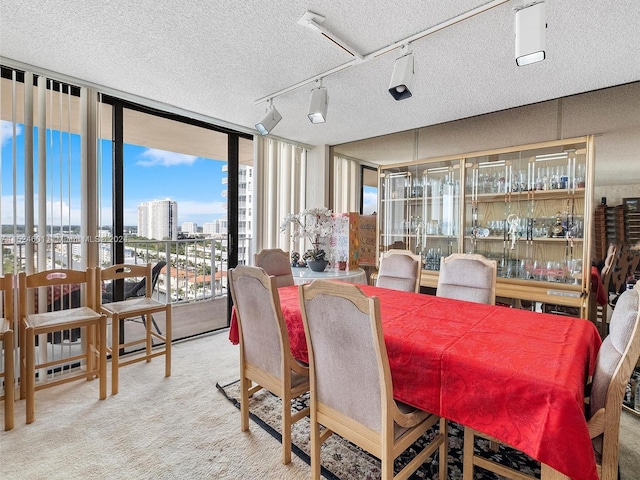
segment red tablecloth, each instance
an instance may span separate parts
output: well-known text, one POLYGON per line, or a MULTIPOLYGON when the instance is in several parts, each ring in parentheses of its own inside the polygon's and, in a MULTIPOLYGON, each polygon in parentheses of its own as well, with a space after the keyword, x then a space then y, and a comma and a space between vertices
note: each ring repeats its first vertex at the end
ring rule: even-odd
MULTIPOLYGON (((594 454, 584 415, 583 399, 585 379, 592 374, 601 340, 593 324, 588 321, 503 307, 477 304, 368 286, 359 286, 366 294, 379 296, 385 341, 391 368, 395 398, 486 433, 513 446, 574 479, 597 480, 594 454)), ((300 360, 308 360, 296 286, 279 288, 280 300, 289 333, 292 354, 300 360)), ((229 339, 237 342, 237 328, 233 320, 229 339)))

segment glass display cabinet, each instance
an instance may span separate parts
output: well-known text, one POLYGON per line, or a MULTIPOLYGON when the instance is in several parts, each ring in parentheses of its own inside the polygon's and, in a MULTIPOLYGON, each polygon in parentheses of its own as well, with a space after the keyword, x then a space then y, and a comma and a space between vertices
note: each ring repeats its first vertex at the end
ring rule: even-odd
POLYGON ((423 256, 425 269, 438 270, 441 256, 459 251, 461 200, 462 161, 458 158, 454 159, 434 161, 427 164, 404 164, 380 169, 380 211, 385 213, 379 216, 380 245, 381 253, 393 248, 408 249, 423 256))
POLYGON ((383 252, 391 248, 407 248, 423 256, 422 286, 436 288, 440 258, 455 252, 479 253, 496 260, 498 267, 497 295, 500 301, 519 307, 525 302, 527 307, 536 302, 542 309, 551 305, 567 307, 586 318, 590 283, 591 245, 590 237, 593 188, 593 136, 583 137, 468 154, 456 157, 428 159, 411 163, 380 167, 379 250, 383 252))

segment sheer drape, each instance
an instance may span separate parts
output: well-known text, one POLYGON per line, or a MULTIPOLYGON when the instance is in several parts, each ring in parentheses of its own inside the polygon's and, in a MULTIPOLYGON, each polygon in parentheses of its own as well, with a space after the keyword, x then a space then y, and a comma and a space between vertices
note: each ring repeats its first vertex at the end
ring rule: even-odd
POLYGON ((361 186, 360 163, 354 160, 338 156, 334 156, 333 161, 333 197, 332 199, 333 211, 337 213, 359 212, 361 186))
POLYGON ((288 213, 296 213, 306 208, 305 200, 306 194, 306 178, 307 152, 304 148, 270 138, 256 137, 255 142, 256 148, 255 163, 256 181, 255 212, 256 252, 263 248, 281 248, 286 251, 305 251, 302 243, 294 245, 288 230, 280 233, 280 226, 283 219, 288 213))

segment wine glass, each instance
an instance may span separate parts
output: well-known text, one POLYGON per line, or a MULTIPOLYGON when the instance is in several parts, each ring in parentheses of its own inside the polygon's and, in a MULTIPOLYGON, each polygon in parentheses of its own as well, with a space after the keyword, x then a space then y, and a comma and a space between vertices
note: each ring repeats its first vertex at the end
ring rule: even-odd
POLYGON ((582 269, 583 265, 581 259, 572 259, 569 263, 569 269, 571 276, 574 280, 573 283, 578 284, 582 276, 582 269))

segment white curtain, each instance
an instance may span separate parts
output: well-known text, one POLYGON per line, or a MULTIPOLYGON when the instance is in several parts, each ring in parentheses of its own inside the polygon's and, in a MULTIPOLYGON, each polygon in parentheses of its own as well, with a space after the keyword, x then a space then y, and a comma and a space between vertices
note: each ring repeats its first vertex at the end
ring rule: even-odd
POLYGON ((253 251, 257 252, 264 248, 280 248, 286 251, 303 251, 303 245, 293 245, 288 228, 285 232, 280 232, 280 226, 285 216, 289 213, 297 213, 306 208, 306 183, 307 149, 298 146, 274 139, 262 137, 255 137, 255 187, 256 193, 254 197, 255 207, 255 217, 254 221, 256 236, 253 251))
POLYGON ((361 177, 361 167, 360 163, 354 160, 338 156, 334 156, 333 161, 333 194, 332 203, 334 212, 338 213, 359 212, 360 207, 361 177))

